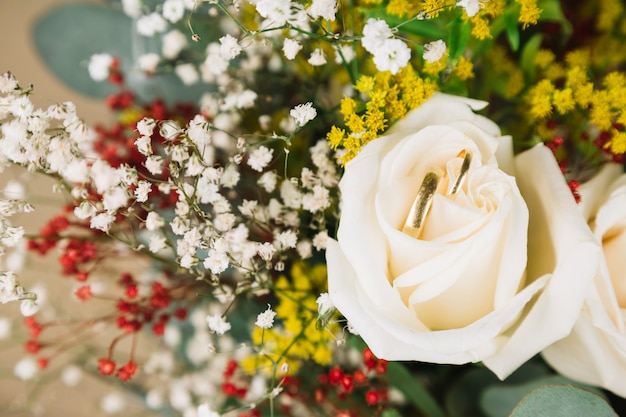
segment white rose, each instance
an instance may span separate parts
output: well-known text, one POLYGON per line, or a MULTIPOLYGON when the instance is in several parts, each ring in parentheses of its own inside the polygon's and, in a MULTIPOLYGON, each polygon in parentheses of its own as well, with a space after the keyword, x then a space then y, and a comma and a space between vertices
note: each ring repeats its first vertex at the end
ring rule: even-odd
MULTIPOLYGON (((512 175, 515 167, 532 180, 546 171, 526 172, 526 162, 545 155, 543 148, 536 148, 513 160, 510 137, 502 137, 495 123, 471 111, 484 107, 485 103, 440 94, 433 97, 394 126, 387 135, 368 144, 346 167, 340 186, 342 193, 342 211, 337 241, 329 239, 327 251, 329 290, 332 301, 378 357, 390 360, 409 360, 454 364, 482 361, 502 379, 525 361, 555 341, 567 335, 574 323, 593 275, 593 254, 599 250, 577 210, 576 205, 563 178, 550 178, 542 186, 550 190, 551 222, 544 225, 544 217, 532 218, 533 209, 545 202, 528 187, 531 204, 531 234, 535 224, 544 226, 529 253, 545 251, 545 261, 527 272, 528 209, 512 175), (419 188, 428 171, 445 172, 417 240, 402 231, 419 188), (471 162, 465 179, 458 193, 449 193, 462 170, 463 155, 470 153, 471 162)), ((560 175, 554 159, 552 169, 560 175)))
POLYGON ((586 383, 603 387, 622 397, 626 397, 626 205, 626 176, 622 172, 621 166, 611 164, 605 166, 594 178, 580 187, 581 200, 580 209, 602 247, 604 255, 593 284, 579 318, 569 336, 546 349, 543 354, 548 363, 561 373, 569 377, 586 383))

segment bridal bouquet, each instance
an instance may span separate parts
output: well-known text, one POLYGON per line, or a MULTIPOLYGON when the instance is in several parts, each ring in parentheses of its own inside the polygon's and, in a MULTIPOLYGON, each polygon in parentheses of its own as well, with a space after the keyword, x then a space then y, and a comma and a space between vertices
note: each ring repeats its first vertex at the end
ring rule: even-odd
MULTIPOLYGON (((132 397, 145 415, 197 417, 234 416, 454 416, 615 416, 626 410, 626 177, 622 172, 626 141, 626 8, 620 0, 570 2, 555 0, 121 0, 99 5, 69 5, 44 16, 35 31, 41 54, 61 80, 83 92, 104 98, 116 118, 112 126, 88 126, 70 101, 37 109, 30 100, 38 91, 6 72, 0 76, 0 169, 15 166, 54 179, 54 190, 64 195, 64 206, 37 232, 11 219, 14 214, 38 212, 28 184, 6 182, 0 206, 0 302, 17 302, 23 321, 0 320, 0 337, 23 343, 25 356, 14 365, 14 376, 36 387, 56 378, 73 387, 88 375, 102 379, 116 389, 98 404, 105 413, 126 415, 132 397), (76 282, 72 292, 59 299, 45 296, 23 267, 25 257, 55 257, 59 266, 44 279, 49 287, 61 276, 76 282), (65 29, 68 18, 98 39, 54 41, 65 29), (71 300, 86 312, 77 316, 63 308, 71 300)), ((35 394, 8 410, 35 409, 35 394)))

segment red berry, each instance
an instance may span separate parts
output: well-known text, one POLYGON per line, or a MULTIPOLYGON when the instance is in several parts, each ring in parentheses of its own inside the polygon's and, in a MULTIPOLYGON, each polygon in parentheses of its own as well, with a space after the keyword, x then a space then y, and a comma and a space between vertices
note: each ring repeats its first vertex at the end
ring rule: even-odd
POLYGON ((107 358, 102 358, 98 360, 98 369, 101 374, 105 375, 109 375, 113 373, 116 367, 115 363, 111 360, 107 358))
POLYGON ((25 346, 25 350, 29 353, 34 354, 38 352, 43 347, 41 344, 34 340, 30 340, 26 342, 25 346))
POLYGON ((376 404, 378 403, 380 398, 379 393, 373 390, 369 390, 371 391, 366 392, 365 397, 366 403, 371 406, 376 404))
POLYGON ((77 298, 83 301, 88 301, 92 296, 92 294, 91 289, 89 285, 85 285, 78 288, 75 292, 75 294, 77 298))
POLYGON ((44 357, 45 358, 40 358, 37 360, 37 364, 40 369, 46 369, 49 363, 49 359, 44 357))

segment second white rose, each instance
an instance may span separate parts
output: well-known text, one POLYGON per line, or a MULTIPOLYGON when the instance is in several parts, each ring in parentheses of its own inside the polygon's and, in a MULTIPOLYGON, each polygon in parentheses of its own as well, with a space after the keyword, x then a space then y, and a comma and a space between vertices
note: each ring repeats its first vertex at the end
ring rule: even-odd
POLYGON ((555 162, 543 171, 525 172, 528 160, 553 157, 547 149, 538 147, 513 160, 510 137, 501 137, 498 126, 471 110, 483 107, 485 103, 439 94, 429 100, 392 128, 387 135, 365 146, 357 157, 348 164, 341 182, 342 206, 338 239, 329 241, 327 252, 329 291, 332 301, 378 357, 390 360, 410 360, 455 364, 482 361, 502 379, 525 361, 570 332, 593 276, 593 259, 599 258, 599 249, 581 216, 555 162), (548 182, 540 184, 549 190, 548 202, 526 179, 546 176, 548 182), (417 230, 406 227, 407 219, 426 214, 417 230), (527 271, 527 254, 545 258, 527 271), (434 192, 423 185, 431 178, 439 179, 434 192), (539 207, 549 203, 554 216, 546 217, 539 207), (513 175, 516 170, 524 170, 519 188, 513 175), (527 251, 529 227, 531 247, 527 251), (530 227, 526 199, 530 207, 530 227))

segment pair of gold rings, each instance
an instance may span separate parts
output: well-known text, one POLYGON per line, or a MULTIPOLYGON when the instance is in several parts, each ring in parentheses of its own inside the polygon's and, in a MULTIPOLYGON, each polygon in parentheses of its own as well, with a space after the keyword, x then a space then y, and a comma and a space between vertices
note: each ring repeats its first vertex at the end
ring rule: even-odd
MULTIPOLYGON (((404 225, 402 231, 407 234, 417 239, 419 239, 427 216, 441 181, 446 175, 445 171, 441 174, 442 169, 436 169, 428 172, 422 182, 404 225)), ((456 157, 463 158, 459 173, 454 183, 447 193, 448 197, 454 195, 460 190, 469 171, 472 157, 470 153, 463 149, 456 157)))

